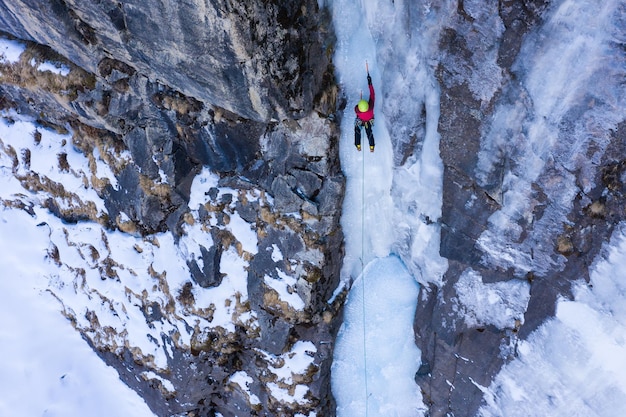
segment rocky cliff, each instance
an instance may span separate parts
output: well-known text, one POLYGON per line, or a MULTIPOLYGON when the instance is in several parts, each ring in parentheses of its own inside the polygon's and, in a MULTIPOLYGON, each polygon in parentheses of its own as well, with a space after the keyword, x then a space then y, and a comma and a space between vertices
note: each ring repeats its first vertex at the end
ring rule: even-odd
MULTIPOLYGON (((438 47, 442 55, 435 66, 441 87, 440 149, 444 167, 444 187, 440 254, 450 262, 442 287, 423 287, 415 318, 416 340, 423 353, 423 364, 416 378, 423 391, 432 416, 475 415, 484 399, 484 390, 503 365, 517 356, 518 341, 526 339, 541 323, 554 316, 558 299, 571 299, 571 284, 580 279, 589 279, 589 267, 618 224, 624 220, 623 196, 624 132, 624 121, 596 77, 611 80, 612 64, 595 64, 594 58, 581 53, 581 68, 566 68, 562 80, 550 71, 560 63, 543 61, 549 48, 565 48, 576 40, 572 26, 581 24, 569 21, 571 4, 541 0, 485 2, 459 1, 443 25, 438 47), (467 314, 476 314, 463 306, 463 292, 469 276, 477 277, 483 292, 501 285, 514 286, 529 284, 528 300, 516 320, 504 325, 496 319, 467 321, 467 314), (587 82, 576 83, 582 67, 589 70, 587 82), (541 160, 541 168, 528 167, 541 160), (544 83, 540 90, 534 83, 544 83)), ((623 54, 609 42, 606 47, 607 62, 623 54)), ((612 36, 620 30, 607 26, 604 30, 612 36)), ((619 10, 611 19, 622 23, 619 10)))
MULTIPOLYGON (((333 34, 328 14, 317 1, 163 0, 81 2, 73 0, 0 0, 0 34, 25 46, 17 61, 0 60, 0 107, 10 124, 28 116, 38 127, 29 140, 15 145, 0 137, 0 162, 24 190, 1 200, 3 206, 34 215, 42 208, 59 220, 51 230, 47 259, 60 271, 50 279, 50 291, 58 299, 66 316, 98 354, 161 416, 335 415, 329 376, 333 342, 341 318, 342 294, 328 302, 337 288, 343 254, 343 236, 339 221, 345 186, 338 159, 338 113, 344 106, 332 71, 333 34), (33 161, 46 145, 52 150, 54 172, 37 171, 33 161), (58 174, 79 182, 78 187, 57 179, 58 174)), ((503 365, 517 356, 517 345, 553 314, 558 298, 569 298, 572 281, 587 277, 590 264, 625 214, 623 207, 626 143, 621 99, 595 90, 590 80, 624 78, 580 54, 591 75, 560 90, 574 89, 576 97, 541 95, 546 86, 535 82, 557 62, 543 62, 541 52, 568 43, 553 37, 558 27, 576 24, 554 10, 562 3, 545 0, 459 1, 396 3, 399 33, 390 33, 388 21, 377 19, 377 46, 385 86, 382 107, 392 139, 394 168, 405 166, 421 152, 428 118, 426 98, 406 88, 415 73, 432 70, 438 83, 440 152, 444 168, 442 218, 423 217, 409 200, 412 226, 441 227, 440 254, 449 266, 442 279, 423 277, 414 325, 416 343, 422 352, 422 364, 416 376, 431 416, 474 416, 484 400, 484 392, 503 365), (499 320, 495 311, 480 318, 467 294, 490 291, 514 312, 499 320)), ((415 276, 437 269, 414 260, 404 241, 394 246, 415 276)), ((615 32, 601 49, 616 62, 623 62, 623 36, 615 32)), ((392 193, 400 203, 414 194, 399 186, 392 193)))
POLYGON ((338 131, 333 120, 336 98, 331 62, 332 35, 326 15, 316 2, 172 1, 87 2, 56 0, 50 2, 10 1, 0 2, 0 28, 5 39, 13 39, 26 47, 17 60, 0 62, 1 102, 5 117, 11 114, 31 117, 39 127, 31 144, 1 144, 25 193, 3 204, 32 211, 33 206, 45 207, 66 225, 57 229, 66 236, 56 240, 52 231, 50 260, 59 266, 61 282, 52 291, 60 301, 66 315, 105 361, 117 369, 122 379, 143 396, 156 415, 255 415, 334 414, 329 382, 330 348, 340 315, 340 307, 326 304, 337 285, 342 249, 342 233, 338 225, 344 185, 336 151, 338 131), (90 202, 74 189, 31 166, 29 155, 38 153, 48 130, 65 138, 52 147, 57 149, 55 171, 83 178, 84 188, 97 192, 90 202), (137 259, 150 260, 137 267, 114 257, 111 240, 119 232, 136 242, 128 251, 137 259), (159 256, 169 241, 184 260, 180 274, 159 267, 159 256), (222 300, 211 299, 212 289, 228 289, 236 275, 232 267, 239 264, 243 287, 235 288, 222 300), (148 339, 157 354, 144 350, 132 340, 154 330, 148 339), (291 359, 306 363, 295 375, 281 370, 291 359), (121 289, 121 298, 97 288, 101 280, 121 289), (71 155, 75 150, 87 160, 88 168, 81 170, 71 155), (134 289, 133 277, 147 277, 154 283, 134 289), (146 330, 133 328, 133 312, 137 312, 146 330), (80 237, 78 230, 102 229, 90 238, 80 237), (94 307, 87 301, 72 302, 73 295, 99 300, 94 307), (238 229, 252 232, 250 244, 235 233, 238 229), (106 321, 109 314, 126 322, 115 327, 106 321), (193 181, 201 194, 190 202, 193 181), (230 324, 218 323, 224 311, 230 324), (65 249, 76 250, 76 258, 66 254, 65 249), (43 63, 59 70, 44 71, 43 63), (198 179, 211 177, 205 187, 198 179), (112 175, 103 173, 103 162, 112 175))

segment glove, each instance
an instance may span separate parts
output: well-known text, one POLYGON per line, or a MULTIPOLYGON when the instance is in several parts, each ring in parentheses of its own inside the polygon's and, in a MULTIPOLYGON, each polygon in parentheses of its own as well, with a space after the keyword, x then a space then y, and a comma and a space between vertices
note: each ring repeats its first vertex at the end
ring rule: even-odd
POLYGON ((367 77, 368 85, 372 85, 372 82, 371 77, 368 73, 367 77))

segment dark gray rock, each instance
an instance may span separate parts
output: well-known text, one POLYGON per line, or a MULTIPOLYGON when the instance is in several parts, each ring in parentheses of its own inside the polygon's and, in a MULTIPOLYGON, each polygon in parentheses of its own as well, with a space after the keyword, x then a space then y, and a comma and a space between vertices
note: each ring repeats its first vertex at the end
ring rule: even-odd
MULTIPOLYGON (((70 0, 56 0, 43 4, 34 0, 21 0, 0 3, 0 27, 15 36, 49 46, 86 70, 95 73, 112 60, 124 63, 145 75, 184 94, 249 119, 266 121, 272 118, 298 117, 308 114, 313 108, 314 98, 319 95, 326 66, 318 64, 327 59, 324 48, 324 29, 317 1, 261 2, 197 1, 185 2, 149 2, 134 0, 121 3, 108 0, 94 4, 70 0)), ((116 81, 125 68, 106 71, 111 81, 116 81)))
POLYGON ((223 250, 221 243, 219 241, 208 249, 200 245, 201 255, 203 266, 201 270, 196 260, 187 260, 187 264, 190 269, 193 281, 203 288, 215 287, 220 285, 224 274, 220 274, 220 263, 223 250))
MULTIPOLYGON (((114 228, 116 220, 120 217, 128 216, 131 220, 136 221, 138 228, 141 233, 148 234, 164 230, 165 213, 168 211, 169 207, 163 207, 162 200, 155 196, 147 196, 140 186, 140 178, 137 170, 128 167, 120 173, 118 180, 120 188, 116 189, 109 185, 104 189, 105 204, 114 228)), ((182 199, 178 202, 183 203, 182 199)))

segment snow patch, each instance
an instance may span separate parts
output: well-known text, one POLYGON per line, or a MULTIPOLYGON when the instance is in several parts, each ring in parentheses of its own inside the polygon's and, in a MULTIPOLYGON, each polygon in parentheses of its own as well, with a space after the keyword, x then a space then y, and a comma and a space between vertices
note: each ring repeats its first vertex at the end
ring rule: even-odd
MULTIPOLYGON (((30 309, 39 304, 46 306, 40 317, 52 317, 43 321, 51 329, 43 330, 32 326, 37 320, 28 315, 16 318, 9 328, 37 329, 29 332, 14 332, 15 346, 24 346, 30 343, 41 351, 51 352, 51 361, 63 367, 38 365, 43 371, 29 374, 40 381, 41 390, 28 393, 38 404, 31 404, 12 389, 4 389, 22 405, 9 402, 0 404, 0 414, 42 415, 46 406, 50 415, 153 415, 135 393, 128 394, 113 370, 103 371, 104 365, 58 310, 62 311, 95 345, 108 346, 115 352, 126 347, 147 366, 155 370, 142 374, 146 378, 159 380, 165 390, 173 392, 174 387, 167 379, 158 377, 161 370, 167 368, 173 350, 166 341, 172 339, 182 346, 190 346, 193 329, 187 322, 189 316, 199 328, 219 327, 233 332, 237 323, 253 328, 257 320, 245 305, 247 298, 247 262, 239 250, 256 252, 256 234, 235 211, 235 202, 227 206, 231 222, 220 227, 229 229, 241 245, 232 245, 223 253, 220 273, 225 274, 221 286, 209 289, 192 286, 189 295, 195 303, 183 305, 178 297, 191 281, 186 259, 196 259, 202 264, 200 245, 210 246, 213 238, 202 227, 196 210, 184 225, 185 233, 177 243, 172 233, 163 233, 144 238, 106 229, 94 222, 65 223, 40 204, 51 196, 59 205, 68 207, 76 202, 93 203, 100 213, 106 210, 103 202, 89 182, 94 174, 110 179, 112 186, 117 186, 114 175, 94 148, 95 172, 90 172, 90 159, 72 146, 72 133, 64 135, 45 129, 37 128, 31 120, 18 114, 2 112, 7 116, 0 121, 0 198, 9 203, 0 210, 2 224, 18 228, 12 231, 2 229, 2 236, 24 236, 15 242, 5 239, 0 265, 12 265, 15 259, 28 259, 28 279, 6 281, 19 286, 1 291, 8 297, 32 287, 35 294, 43 294, 48 301, 43 302, 30 296, 22 301, 30 309), (43 191, 29 192, 17 178, 32 175, 52 181, 76 197, 70 200, 43 191), (70 382, 83 380, 88 376, 84 389, 71 385, 74 394, 53 388, 70 382), (102 408, 97 399, 107 392, 120 401, 102 408), (63 357, 65 350, 81 360, 80 367, 69 357, 63 357), (51 346, 62 346, 64 350, 39 347, 40 341, 51 346), (79 352, 72 346, 82 346, 91 356, 79 352), (68 370, 67 366, 85 368, 82 372, 68 370), (56 403, 66 411, 57 414, 56 403), (112 385, 105 389, 96 380, 112 385), (176 313, 167 315, 172 307, 176 313), (48 398, 49 393, 60 399, 48 398), (105 375, 112 372, 113 380, 105 375), (82 394, 92 399, 81 399, 82 394), (2 409, 7 404, 11 411, 2 409), (23 249, 20 242, 27 242, 23 249)), ((205 202, 205 190, 217 184, 216 177, 205 170, 191 191, 197 207, 205 202)), ((4 387, 17 380, 20 387, 34 385, 29 376, 17 377, 0 382, 4 387)), ((16 367, 28 360, 4 346, 3 357, 15 358, 16 367)), ((217 193, 225 194, 233 190, 219 187, 217 193)), ((250 190, 247 197, 259 199, 259 195, 250 190)), ((37 356, 27 349, 23 350, 31 359, 37 356)), ((3 298, 2 306, 14 306, 3 298)), ((129 219, 123 212, 120 219, 129 219)))
POLYGON ((310 367, 314 366, 313 361, 317 349, 313 343, 309 341, 299 341, 295 343, 290 351, 281 355, 277 356, 272 355, 264 351, 258 351, 264 355, 270 364, 268 369, 275 378, 275 382, 270 382, 266 385, 272 397, 280 401, 287 403, 302 403, 307 402, 306 395, 309 391, 308 386, 299 383, 308 372, 310 367))
POLYGON ((275 262, 278 262, 283 260, 284 258, 282 252, 281 252, 279 247, 275 244, 273 244, 272 247, 271 259, 275 262))
POLYGON ((199 205, 204 205, 208 199, 207 194, 210 189, 217 187, 219 178, 217 174, 213 173, 208 167, 204 167, 200 173, 195 176, 191 186, 190 195, 188 206, 193 210, 197 210, 199 205))
POLYGON ((305 304, 298 294, 296 290, 297 279, 288 275, 282 271, 277 269, 277 274, 279 279, 266 275, 264 278, 264 283, 277 292, 280 299, 288 303, 293 308, 297 310, 302 310, 305 306, 305 304))
POLYGON ((141 375, 145 380, 149 380, 153 379, 157 380, 162 384, 164 389, 171 393, 175 393, 175 389, 173 384, 168 380, 163 378, 155 373, 151 371, 145 371, 141 373, 141 375))
POLYGON ((242 249, 251 254, 256 254, 258 251, 257 245, 258 239, 256 232, 251 224, 242 219, 238 213, 230 214, 230 220, 226 228, 232 232, 233 234, 242 245, 242 249))
POLYGON ((257 405, 261 403, 258 397, 250 392, 250 387, 253 383, 253 379, 244 371, 236 371, 229 379, 229 381, 236 384, 247 394, 249 401, 251 405, 257 405))
POLYGON ((13 238, 0 238, 0 265, 4 279, 0 279, 0 315, 2 322, 0 329, 0 354, 3 370, 0 376, 0 391, 4 394, 0 404, 0 415, 81 417, 87 415, 98 417, 107 417, 112 415, 145 417, 154 416, 142 398, 119 380, 118 374, 113 368, 106 366, 72 326, 59 312, 60 305, 47 289, 49 278, 57 272, 57 267, 48 262, 47 257, 50 228, 42 221, 46 216, 31 216, 20 210, 0 208, 0 236, 13 238))
MULTIPOLYGON (((41 72, 50 72, 58 75, 65 76, 69 75, 71 69, 66 65, 58 63, 48 62, 47 61, 42 63, 37 66, 37 70, 41 72)), ((32 60, 30 65, 35 66, 36 62, 32 60)))
POLYGON ((281 355, 282 360, 280 367, 269 366, 270 370, 280 379, 287 384, 293 384, 293 374, 305 374, 313 362, 314 355, 317 351, 317 349, 313 343, 309 341, 297 341, 288 353, 281 355))
POLYGON ((18 62, 19 58, 26 48, 25 44, 21 42, 15 40, 11 40, 4 38, 0 38, 0 63, 8 64, 12 64, 18 62))
POLYGON ((299 384, 291 389, 284 388, 273 382, 269 382, 267 385, 270 391, 272 397, 276 398, 275 399, 284 403, 301 403, 305 401, 305 396, 309 390, 306 385, 299 384))

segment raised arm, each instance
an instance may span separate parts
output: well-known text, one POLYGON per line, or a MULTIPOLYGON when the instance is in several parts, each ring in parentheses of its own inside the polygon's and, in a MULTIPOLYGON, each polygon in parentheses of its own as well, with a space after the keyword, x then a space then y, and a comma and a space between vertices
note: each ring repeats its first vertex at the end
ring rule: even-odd
POLYGON ((367 78, 370 96, 369 97, 369 105, 371 109, 373 109, 375 102, 375 93, 371 78, 369 74, 368 73, 367 78))

